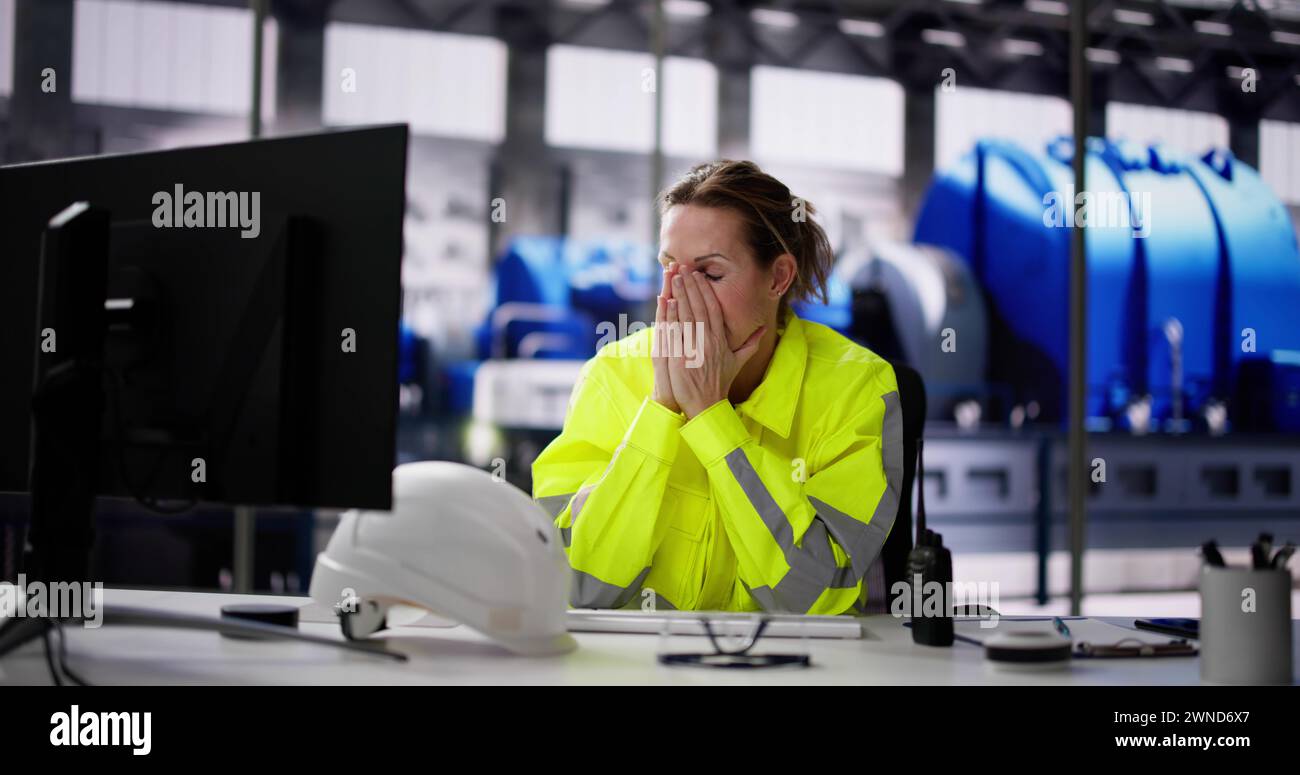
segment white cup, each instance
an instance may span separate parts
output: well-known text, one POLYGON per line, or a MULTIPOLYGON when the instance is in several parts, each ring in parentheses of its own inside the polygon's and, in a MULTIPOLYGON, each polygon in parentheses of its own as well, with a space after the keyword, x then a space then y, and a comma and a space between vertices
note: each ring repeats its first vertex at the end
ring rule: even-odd
POLYGON ((1200 580, 1201 614, 1199 637, 1202 681, 1233 684, 1290 684, 1292 679, 1291 575, 1287 569, 1262 569, 1226 568, 1207 565, 1202 568, 1200 580))

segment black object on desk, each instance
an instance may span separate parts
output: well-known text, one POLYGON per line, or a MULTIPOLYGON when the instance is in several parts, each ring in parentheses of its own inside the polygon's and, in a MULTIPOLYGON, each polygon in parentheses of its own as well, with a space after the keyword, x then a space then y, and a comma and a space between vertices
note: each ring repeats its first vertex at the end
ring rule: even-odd
POLYGON ((954 643, 954 628, 949 595, 953 576, 951 551, 943 545, 941 535, 927 528, 924 499, 923 439, 917 439, 917 479, 918 485, 917 532, 916 545, 910 553, 907 568, 907 583, 912 586, 912 604, 911 627, 913 642, 925 645, 947 647, 954 643), (933 582, 938 584, 942 596, 941 615, 927 616, 923 609, 917 610, 923 595, 933 582))
MULTIPOLYGON (((295 606, 280 604, 228 604, 221 607, 221 619, 251 622, 296 629, 299 621, 299 609, 295 606)), ((223 636, 241 639, 254 639, 258 636, 252 636, 236 631, 222 631, 223 636)))

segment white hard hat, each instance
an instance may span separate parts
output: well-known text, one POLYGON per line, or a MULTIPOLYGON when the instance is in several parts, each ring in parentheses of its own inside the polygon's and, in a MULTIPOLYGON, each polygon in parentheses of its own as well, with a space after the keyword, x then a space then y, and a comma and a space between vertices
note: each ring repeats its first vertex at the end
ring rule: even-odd
POLYGON ((393 512, 354 510, 345 512, 325 551, 318 556, 310 587, 311 598, 338 611, 346 637, 359 640, 384 627, 387 610, 394 605, 416 606, 472 627, 517 653, 531 655, 564 653, 577 645, 564 628, 571 571, 553 525, 543 510, 518 488, 479 469, 451 462, 419 462, 399 466, 393 473, 393 512))

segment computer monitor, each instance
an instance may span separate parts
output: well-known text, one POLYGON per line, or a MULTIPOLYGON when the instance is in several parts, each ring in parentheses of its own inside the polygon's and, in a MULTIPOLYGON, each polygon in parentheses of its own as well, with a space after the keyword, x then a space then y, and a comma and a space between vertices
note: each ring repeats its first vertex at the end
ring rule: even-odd
POLYGON ((407 127, 388 126, 275 138, 215 146, 26 164, 0 168, 0 454, 0 491, 33 491, 31 541, 41 577, 76 580, 94 496, 132 497, 156 508, 199 501, 249 505, 389 509, 397 414, 397 355, 407 127), (66 555, 51 561, 56 546, 66 555))

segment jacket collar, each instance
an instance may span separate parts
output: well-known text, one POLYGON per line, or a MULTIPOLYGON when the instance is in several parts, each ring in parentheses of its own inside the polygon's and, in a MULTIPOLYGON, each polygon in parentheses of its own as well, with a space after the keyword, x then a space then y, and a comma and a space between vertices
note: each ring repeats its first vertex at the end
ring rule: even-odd
POLYGON ((802 322, 793 312, 788 310, 778 328, 778 341, 762 380, 749 397, 737 407, 743 413, 784 438, 788 438, 795 412, 799 402, 807 358, 807 342, 802 322))

